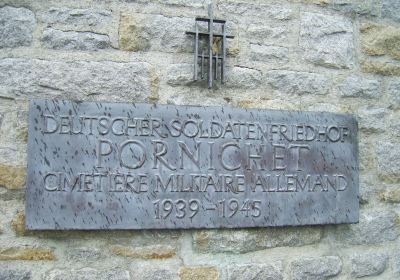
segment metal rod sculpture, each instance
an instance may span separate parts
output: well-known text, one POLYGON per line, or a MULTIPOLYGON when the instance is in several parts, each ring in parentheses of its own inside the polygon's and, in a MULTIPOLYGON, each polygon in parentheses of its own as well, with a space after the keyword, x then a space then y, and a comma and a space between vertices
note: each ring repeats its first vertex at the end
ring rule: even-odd
POLYGON ((198 66, 200 65, 200 75, 201 79, 204 79, 205 61, 208 60, 207 70, 208 88, 212 88, 213 84, 213 80, 218 80, 218 72, 219 70, 221 83, 225 83, 225 69, 227 38, 232 39, 235 37, 226 34, 226 21, 224 20, 213 18, 213 9, 211 3, 208 7, 208 14, 209 18, 196 17, 195 22, 195 31, 188 31, 186 34, 194 35, 194 43, 195 47, 194 56, 194 80, 198 81, 198 66), (207 32, 203 32, 199 31, 199 22, 207 22, 208 24, 207 32), (222 33, 214 33, 214 24, 220 24, 222 33), (200 44, 202 39, 207 43, 206 46, 207 55, 204 54, 204 50, 200 44), (198 52, 200 48, 202 52, 198 52), (213 50, 213 45, 216 47, 213 50), (200 57, 200 63, 199 62, 200 57))

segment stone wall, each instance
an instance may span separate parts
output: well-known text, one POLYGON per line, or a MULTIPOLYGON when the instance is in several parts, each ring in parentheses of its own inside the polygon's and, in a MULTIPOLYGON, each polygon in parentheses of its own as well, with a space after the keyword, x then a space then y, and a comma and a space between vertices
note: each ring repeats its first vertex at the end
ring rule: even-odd
POLYGON ((0 279, 97 279, 332 279, 350 279, 367 276, 371 279, 400 279, 400 0, 239 0, 215 0, 217 16, 229 20, 229 31, 236 39, 229 41, 228 83, 209 91, 203 83, 192 83, 192 40, 183 33, 193 28, 194 16, 206 16, 206 0, 95 0, 70 1, 0 0, 0 279), (35 97, 85 100, 228 106, 258 108, 342 112, 356 115, 359 121, 360 187, 360 224, 350 225, 224 230, 200 230, 27 232, 24 228, 24 199, 27 151, 27 106, 29 98, 35 97))

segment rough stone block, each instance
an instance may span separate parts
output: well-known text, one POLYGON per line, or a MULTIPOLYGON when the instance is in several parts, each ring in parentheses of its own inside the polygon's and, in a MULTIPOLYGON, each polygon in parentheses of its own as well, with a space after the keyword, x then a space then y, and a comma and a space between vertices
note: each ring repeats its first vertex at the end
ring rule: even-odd
POLYGON ((25 186, 26 174, 26 168, 21 166, 15 166, 4 164, 0 164, 0 186, 6 187, 8 189, 19 189, 24 187, 25 186))
POLYGON ((218 280, 219 278, 219 272, 217 268, 215 267, 182 267, 179 271, 180 280, 218 280))
POLYGON ((272 19, 285 21, 294 18, 295 13, 290 7, 286 7, 281 5, 274 5, 255 3, 240 1, 221 0, 218 4, 218 10, 222 13, 229 15, 234 14, 239 15, 243 17, 251 17, 272 19))
POLYGON ((102 250, 96 248, 86 247, 80 247, 78 248, 72 248, 67 251, 66 254, 67 259, 71 261, 76 261, 78 262, 82 261, 89 262, 98 260, 103 257, 102 250))
POLYGON ((130 276, 129 271, 118 269, 110 269, 105 271, 101 271, 88 267, 83 268, 67 270, 69 269, 54 269, 46 273, 43 279, 46 280, 88 280, 131 280, 130 276))
POLYGON ((87 100, 93 96, 98 100, 114 101, 121 100, 135 102, 141 102, 145 101, 153 94, 154 88, 154 79, 155 75, 153 70, 149 64, 140 62, 118 63, 119 62, 102 61, 98 62, 90 61, 54 61, 31 59, 20 59, 8 58, 0 60, 0 79, 2 82, 2 89, 3 95, 11 97, 21 96, 24 97, 58 97, 74 99, 87 100))
POLYGON ((31 272, 25 270, 15 269, 0 269, 0 279, 3 280, 28 280, 32 279, 32 277, 31 272))
POLYGON ((382 17, 388 18, 398 22, 400 22, 400 2, 397 0, 382 0, 382 17))
POLYGON ((208 3, 207 0, 195 0, 197 1, 189 0, 125 0, 126 2, 141 3, 146 3, 144 4, 153 3, 159 3, 159 4, 175 6, 181 7, 181 6, 185 7, 202 8, 206 8, 208 3))
POLYGON ((18 236, 22 236, 26 234, 25 225, 25 216, 23 212, 18 212, 11 222, 11 226, 14 231, 17 235, 18 236))
POLYGON ((359 128, 364 131, 376 133, 377 132, 383 132, 385 129, 383 120, 385 119, 387 112, 388 111, 384 108, 375 108, 371 106, 365 108, 363 108, 358 111, 359 128))
POLYGON ((274 70, 266 73, 266 77, 268 84, 272 86, 272 88, 283 94, 312 95, 324 95, 328 93, 330 89, 331 85, 331 81, 323 75, 319 74, 304 72, 299 72, 283 70, 274 70))
POLYGON ((67 26, 70 28, 74 28, 74 30, 98 30, 98 29, 108 25, 112 22, 112 12, 107 10, 95 9, 75 9, 63 7, 53 7, 41 15, 42 20, 49 26, 58 25, 62 25, 67 26))
POLYGON ((290 31, 287 26, 281 25, 276 26, 272 25, 250 24, 247 28, 244 35, 249 42, 257 44, 271 44, 271 43, 283 45, 288 45, 288 39, 290 31))
POLYGON ((91 32, 64 31, 63 31, 50 28, 44 30, 41 40, 44 47, 53 49, 62 50, 75 50, 90 51, 109 48, 110 46, 110 41, 108 35, 98 34, 91 32))
POLYGON ((148 15, 133 13, 123 13, 121 16, 119 26, 119 38, 120 48, 124 50, 135 51, 156 51, 176 53, 177 52, 193 52, 193 38, 185 34, 185 32, 193 29, 193 18, 175 17, 168 17, 161 15, 148 15))
POLYGON ((40 261, 51 261, 56 259, 56 258, 52 249, 45 248, 27 247, 0 247, 0 260, 17 260, 40 261))
POLYGON ((318 227, 292 227, 286 228, 251 229, 231 230, 208 230, 196 231, 193 235, 193 243, 195 250, 196 250, 202 253, 220 253, 224 252, 239 253, 243 253, 277 247, 295 247, 318 243, 322 236, 321 229, 318 227))
POLYGON ((365 244, 378 244, 383 242, 396 240, 400 234, 398 218, 395 212, 384 210, 372 209, 361 213, 360 214, 360 219, 358 224, 337 226, 335 231, 331 232, 338 243, 342 244, 360 245, 365 244))
POLYGON ((33 12, 25 8, 16 8, 8 6, 0 8, 0 48, 10 48, 22 46, 30 46, 32 42, 33 38, 32 34, 36 26, 36 21, 35 16, 33 12))
POLYGON ((325 257, 306 258, 294 261, 290 264, 291 271, 293 280, 305 280, 303 279, 312 280, 321 280, 328 279, 339 274, 342 270, 342 262, 340 258, 336 256, 323 256, 325 257))
POLYGON ((283 280, 283 268, 282 261, 274 264, 259 264, 237 265, 231 265, 227 267, 226 271, 227 279, 230 280, 239 280, 243 279, 260 280, 283 280))
POLYGON ((371 79, 364 78, 360 76, 349 76, 343 81, 338 85, 338 90, 339 94, 343 97, 350 97, 371 98, 379 98, 381 95, 381 85, 380 81, 371 79))
POLYGON ((397 252, 392 256, 391 257, 392 261, 393 259, 393 271, 394 275, 399 276, 400 276, 400 253, 398 253, 397 252))
POLYGON ((361 67, 363 72, 370 73, 374 73, 383 75, 388 76, 400 76, 400 65, 398 64, 387 62, 373 61, 369 61, 365 60, 361 62, 361 67))
POLYGON ((395 59, 400 59, 400 29, 392 26, 379 25, 375 24, 364 24, 361 29, 361 34, 362 50, 367 54, 373 56, 379 56, 386 55, 391 57, 395 59))
POLYGON ((388 260, 388 255, 383 253, 365 253, 363 254, 354 254, 351 258, 352 271, 351 273, 353 277, 359 278, 367 276, 374 276, 379 275, 384 272, 386 268, 388 260))
POLYGON ((380 12, 380 1, 374 0, 310 0, 314 3, 322 6, 326 6, 333 9, 346 13, 358 15, 363 16, 379 16, 380 12))
POLYGON ((139 21, 134 15, 127 13, 122 12, 120 15, 119 34, 119 45, 120 49, 127 51, 147 51, 150 47, 150 34, 146 34, 144 28, 139 21))
POLYGON ((283 63, 287 63, 289 59, 288 56, 289 56, 289 52, 288 48, 276 46, 270 46, 254 44, 250 44, 250 58, 255 61, 268 62, 283 63))
POLYGON ((174 86, 182 85, 186 85, 192 82, 193 82, 193 78, 194 76, 193 72, 195 67, 191 64, 174 64, 167 67, 167 75, 166 79, 168 84, 174 86))
POLYGON ((171 246, 155 245, 148 245, 150 246, 138 247, 116 246, 111 247, 111 252, 116 255, 119 256, 132 258, 151 259, 165 259, 174 257, 176 254, 176 248, 171 246))
POLYGON ((178 269, 172 265, 167 266, 165 265, 142 264, 134 264, 131 269, 131 278, 137 280, 181 280, 178 273, 178 269))
POLYGON ((385 142, 381 141, 376 144, 376 151, 378 167, 379 176, 384 180, 391 182, 400 182, 400 167, 399 163, 400 155, 400 144, 395 142, 385 142))
POLYGON ((379 195, 380 200, 389 203, 400 203, 400 190, 398 186, 396 185, 392 186, 386 186, 385 190, 381 191, 379 195))
POLYGON ((242 67, 232 67, 234 68, 229 68, 227 69, 226 80, 226 87, 241 88, 254 89, 258 87, 261 83, 262 79, 262 75, 260 71, 259 70, 242 67))
POLYGON ((396 80, 393 80, 389 81, 388 85, 387 90, 389 96, 389 100, 392 107, 396 108, 400 108, 400 82, 397 78, 396 80))
POLYGON ((316 65, 334 68, 351 68, 354 64, 354 52, 352 24, 350 20, 344 17, 336 16, 331 16, 313 13, 304 13, 301 15, 300 38, 300 46, 304 53, 303 57, 308 61, 316 65))

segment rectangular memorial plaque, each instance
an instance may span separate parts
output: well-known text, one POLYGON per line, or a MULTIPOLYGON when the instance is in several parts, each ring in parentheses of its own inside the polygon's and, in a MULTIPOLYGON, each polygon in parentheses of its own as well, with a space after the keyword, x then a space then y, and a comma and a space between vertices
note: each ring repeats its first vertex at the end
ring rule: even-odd
POLYGON ((40 100, 34 100, 30 102, 26 211, 26 228, 31 229, 144 229, 157 228, 225 228, 350 223, 358 222, 358 166, 357 123, 352 116, 328 113, 277 111, 235 108, 137 104, 99 103, 40 100))

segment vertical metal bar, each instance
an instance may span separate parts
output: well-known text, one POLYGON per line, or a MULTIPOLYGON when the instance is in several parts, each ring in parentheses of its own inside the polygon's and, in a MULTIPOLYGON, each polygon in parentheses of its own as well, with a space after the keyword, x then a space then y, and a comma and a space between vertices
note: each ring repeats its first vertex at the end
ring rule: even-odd
POLYGON ((199 36, 198 27, 198 23, 199 22, 195 21, 195 46, 194 63, 194 80, 197 81, 198 77, 198 52, 199 36))
POLYGON ((204 50, 202 50, 201 61, 201 79, 204 79, 204 50))
POLYGON ((218 64, 218 52, 216 52, 215 55, 215 60, 214 75, 214 80, 217 80, 218 64))
POLYGON ((212 52, 213 38, 213 15, 212 4, 209 4, 208 7, 209 18, 208 27, 209 39, 208 48, 209 60, 208 79, 208 87, 211 88, 212 88, 213 82, 213 56, 212 52))
POLYGON ((222 47, 222 53, 221 70, 221 82, 222 84, 225 83, 225 69, 226 51, 226 32, 225 23, 223 23, 222 25, 222 29, 223 37, 221 45, 222 43, 221 49, 222 47))

